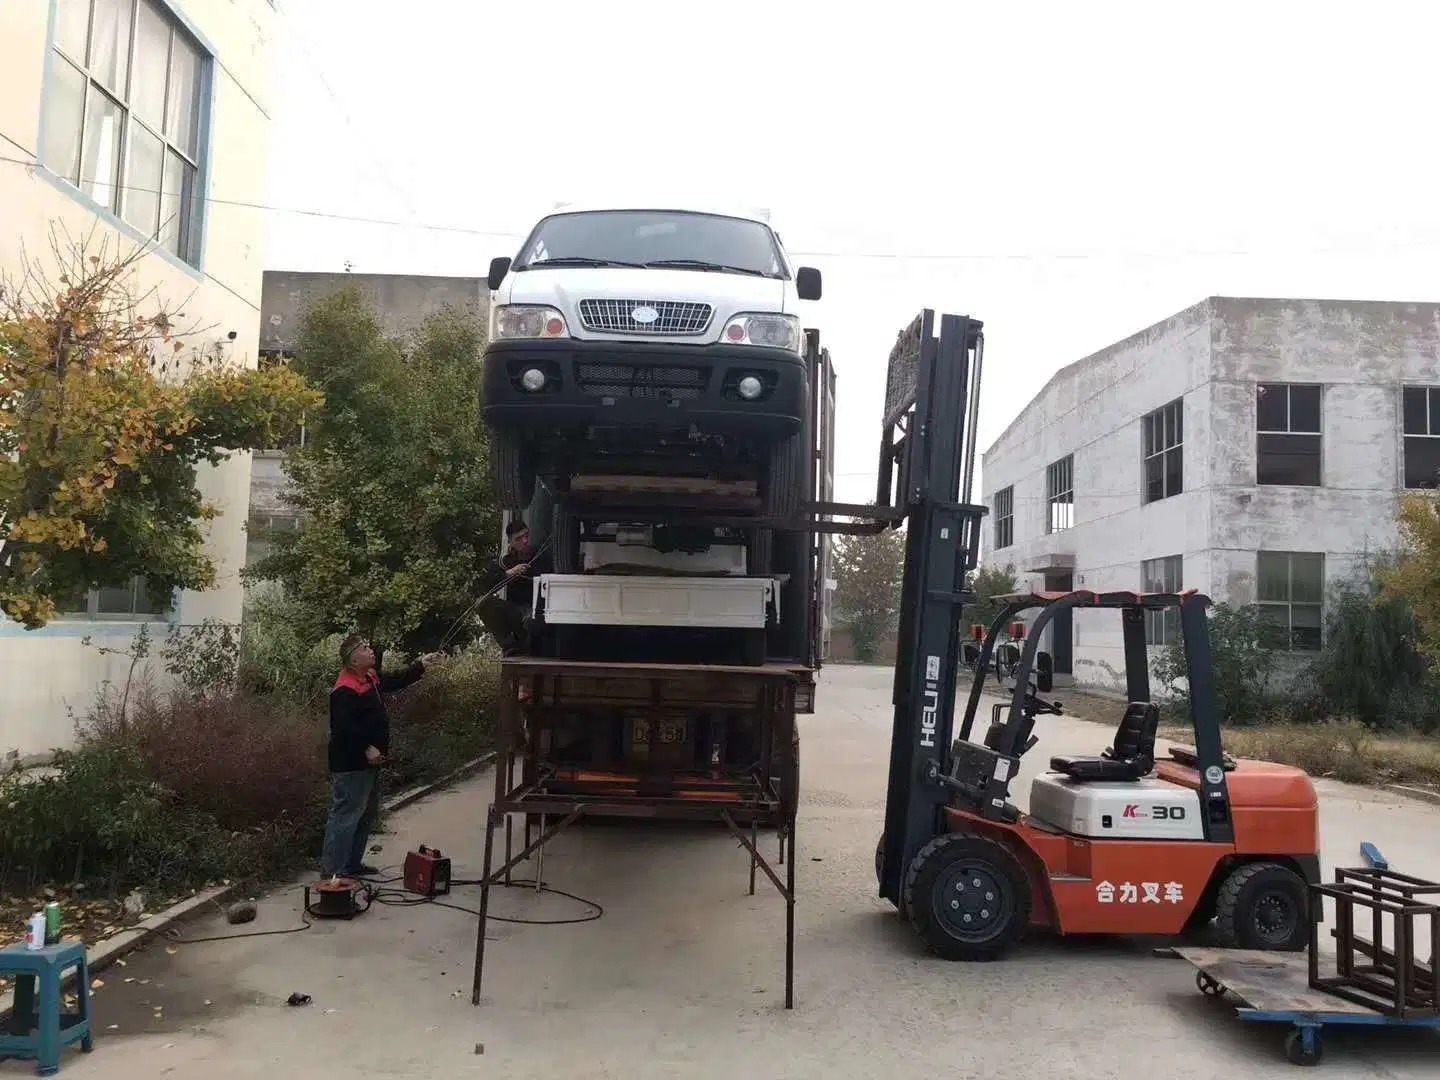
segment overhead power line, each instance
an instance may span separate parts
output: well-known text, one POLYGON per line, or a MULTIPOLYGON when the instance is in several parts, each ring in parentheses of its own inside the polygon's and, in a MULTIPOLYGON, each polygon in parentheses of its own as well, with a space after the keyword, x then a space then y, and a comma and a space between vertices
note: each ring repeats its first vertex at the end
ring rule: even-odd
MULTIPOLYGON (((809 259, 861 259, 903 262, 1015 262, 1153 259, 1246 258, 1275 253, 1243 249, 1187 249, 1138 251, 1020 252, 916 252, 861 250, 790 250, 791 257, 809 259)), ((441 223, 431 223, 293 207, 195 194, 190 197, 194 202, 347 223, 415 231, 520 241, 527 234, 441 223)), ((1391 253, 1399 251, 1433 251, 1440 247, 1440 238, 1409 243, 1378 243, 1284 248, 1284 255, 1391 253)), ((108 181, 82 181, 82 187, 89 184, 148 194, 170 194, 159 189, 108 181)), ((35 160, 0 155, 0 162, 34 169, 43 167, 35 160)))

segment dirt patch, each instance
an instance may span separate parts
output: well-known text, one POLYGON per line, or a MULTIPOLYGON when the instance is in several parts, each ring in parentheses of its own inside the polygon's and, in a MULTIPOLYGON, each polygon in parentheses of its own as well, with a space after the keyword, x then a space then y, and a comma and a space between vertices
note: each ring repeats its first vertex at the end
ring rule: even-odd
MULTIPOLYGON (((1366 785, 1405 784, 1440 792, 1440 739, 1416 735, 1378 734, 1356 723, 1333 722, 1308 724, 1280 723, 1226 729, 1224 736, 1225 750, 1234 757, 1271 761, 1303 768, 1310 776, 1366 785)), ((1123 702, 1081 691, 1067 689, 1044 697, 1061 701, 1065 716, 1114 728, 1123 713, 1123 702)), ((1188 726, 1166 723, 1165 705, 1161 706, 1160 738, 1191 745, 1195 737, 1188 726)))
MULTIPOLYGON (((164 910, 179 899, 172 897, 146 897, 147 907, 140 918, 129 919, 120 899, 88 899, 83 891, 48 889, 32 895, 0 895, 0 949, 22 942, 25 938, 30 917, 51 901, 59 902, 62 912, 62 936, 68 940, 81 940, 91 950, 108 938, 124 930, 126 926, 164 910)), ((0 995, 10 988, 10 981, 0 976, 0 995)))
POLYGON ((1228 730, 1223 737, 1227 751, 1233 755, 1299 766, 1312 776, 1360 784, 1407 784, 1434 790, 1440 787, 1440 739, 1399 735, 1377 735, 1358 724, 1322 723, 1314 724, 1278 724, 1228 730))

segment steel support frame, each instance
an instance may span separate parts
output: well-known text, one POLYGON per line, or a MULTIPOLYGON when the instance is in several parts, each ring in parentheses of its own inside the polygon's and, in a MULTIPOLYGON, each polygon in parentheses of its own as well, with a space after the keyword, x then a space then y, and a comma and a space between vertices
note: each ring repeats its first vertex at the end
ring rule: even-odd
POLYGON ((766 875, 786 906, 785 957, 785 1009, 794 1008, 794 956, 796 888, 796 830, 798 811, 798 768, 793 679, 780 677, 778 668, 766 693, 759 733, 761 757, 748 781, 729 785, 724 789, 740 799, 669 798, 643 795, 593 795, 580 791, 551 791, 555 770, 540 760, 537 728, 525 733, 517 684, 527 676, 502 677, 494 799, 487 811, 471 996, 472 1007, 480 1005, 491 888, 512 883, 512 869, 533 856, 537 858, 536 888, 542 880, 544 847, 582 817, 620 817, 721 823, 750 857, 748 895, 755 895, 757 871, 766 875), (759 824, 778 816, 776 864, 759 850, 759 824), (525 815, 523 847, 515 853, 513 819, 513 814, 525 815), (504 825, 505 860, 496 868, 496 833, 504 825), (776 734, 775 723, 786 717, 790 730, 776 734), (540 832, 532 838, 532 816, 540 816, 540 832), (780 790, 772 790, 772 774, 781 777, 780 790), (783 879, 775 865, 784 866, 783 879), (517 766, 523 772, 517 783, 517 766))

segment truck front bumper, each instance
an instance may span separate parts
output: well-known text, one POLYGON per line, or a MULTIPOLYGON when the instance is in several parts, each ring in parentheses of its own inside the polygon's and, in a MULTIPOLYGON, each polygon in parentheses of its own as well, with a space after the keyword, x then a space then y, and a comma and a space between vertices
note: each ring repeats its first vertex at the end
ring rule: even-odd
POLYGON ((800 431, 809 401, 807 370, 803 358, 771 348, 722 344, 698 345, 566 340, 558 341, 493 342, 485 349, 483 379, 485 420, 493 428, 519 428, 537 434, 558 429, 695 429, 706 434, 774 441, 800 431), (740 380, 753 374, 764 386, 758 398, 746 401, 737 391, 740 380), (544 372, 547 381, 537 392, 525 389, 521 379, 532 368, 544 372))

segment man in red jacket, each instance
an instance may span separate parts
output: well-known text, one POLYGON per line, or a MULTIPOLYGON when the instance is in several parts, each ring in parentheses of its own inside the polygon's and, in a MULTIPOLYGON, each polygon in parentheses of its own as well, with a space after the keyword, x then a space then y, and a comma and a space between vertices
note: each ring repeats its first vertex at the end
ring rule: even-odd
POLYGON ((362 861, 380 806, 379 770, 388 753, 390 732, 384 697, 420 680, 426 669, 444 661, 443 653, 427 654, 398 676, 377 672, 375 651, 360 634, 352 634, 341 643, 342 671, 330 695, 328 763, 331 785, 331 797, 322 858, 322 876, 369 877, 379 872, 362 861))

